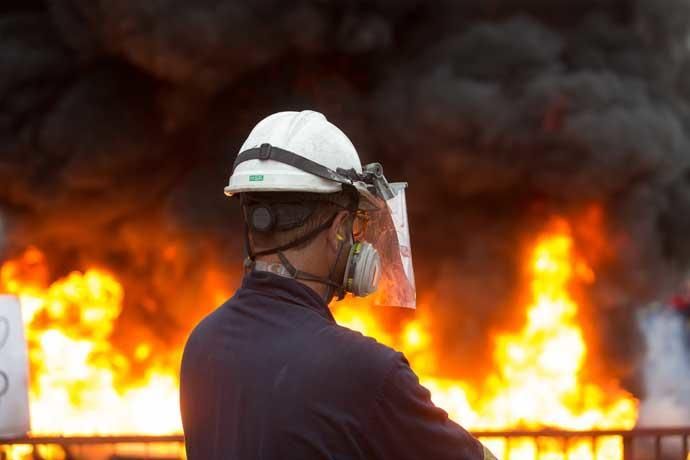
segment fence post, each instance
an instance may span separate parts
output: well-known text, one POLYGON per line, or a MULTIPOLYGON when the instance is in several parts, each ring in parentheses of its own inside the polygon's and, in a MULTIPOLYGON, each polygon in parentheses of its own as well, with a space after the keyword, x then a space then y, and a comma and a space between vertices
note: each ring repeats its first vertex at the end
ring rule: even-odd
POLYGON ((633 460, 634 456, 633 437, 624 434, 623 439, 623 460, 633 460))

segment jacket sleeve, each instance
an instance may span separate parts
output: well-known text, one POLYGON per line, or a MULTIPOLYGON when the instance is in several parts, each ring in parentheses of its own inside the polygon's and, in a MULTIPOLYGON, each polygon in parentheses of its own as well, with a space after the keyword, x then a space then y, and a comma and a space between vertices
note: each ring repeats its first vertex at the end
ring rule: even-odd
POLYGON ((370 413, 367 426, 374 458, 381 459, 487 460, 495 460, 492 454, 476 439, 460 426, 449 419, 447 413, 433 404, 428 390, 422 386, 405 359, 401 357, 388 375, 370 413))

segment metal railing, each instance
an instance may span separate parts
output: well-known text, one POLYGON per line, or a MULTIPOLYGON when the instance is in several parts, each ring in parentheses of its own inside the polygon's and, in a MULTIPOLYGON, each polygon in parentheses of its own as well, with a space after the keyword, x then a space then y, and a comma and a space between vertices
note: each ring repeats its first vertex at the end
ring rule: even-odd
MULTIPOLYGON (((574 431, 548 430, 538 431, 520 430, 498 431, 474 431, 474 435, 479 438, 502 460, 690 460, 690 427, 672 428, 643 428, 631 430, 608 430, 574 431)), ((60 452, 54 457, 69 460, 103 460, 184 459, 184 439, 182 435, 148 436, 133 435, 129 436, 33 436, 0 441, 0 460, 9 459, 9 449, 24 449, 29 459, 42 460, 51 458, 51 453, 60 452)))
POLYGON ((676 427, 674 428, 639 428, 631 430, 602 430, 580 431, 549 430, 533 431, 523 430, 493 431, 475 431, 472 433, 493 450, 500 460, 521 459, 536 460, 549 459, 578 460, 582 459, 607 460, 690 460, 689 450, 690 440, 690 427, 676 427))
POLYGON ((0 460, 7 460, 12 458, 8 452, 20 453, 30 459, 37 460, 50 460, 57 458, 68 460, 142 460, 146 459, 167 460, 177 460, 184 459, 184 437, 180 435, 164 435, 160 436, 140 435, 126 435, 122 436, 31 436, 4 440, 0 439, 0 460))

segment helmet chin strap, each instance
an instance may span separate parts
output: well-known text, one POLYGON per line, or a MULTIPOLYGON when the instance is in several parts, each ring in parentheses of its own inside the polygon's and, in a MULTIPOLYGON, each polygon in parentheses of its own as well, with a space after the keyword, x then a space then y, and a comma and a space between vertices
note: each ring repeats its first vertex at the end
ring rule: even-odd
POLYGON ((248 226, 245 222, 245 249, 247 253, 247 257, 245 261, 245 268, 248 272, 256 266, 255 258, 258 256, 276 254, 285 268, 290 277, 296 279, 314 282, 326 285, 326 291, 324 295, 324 300, 327 304, 335 294, 340 301, 345 295, 345 289, 343 281, 337 282, 333 280, 345 247, 345 241, 341 239, 338 250, 335 262, 331 267, 327 277, 316 275, 297 269, 288 259, 284 252, 286 250, 300 245, 313 239, 319 234, 331 226, 337 215, 336 212, 332 217, 309 233, 289 243, 273 248, 256 252, 253 252, 249 239, 249 231, 248 226))

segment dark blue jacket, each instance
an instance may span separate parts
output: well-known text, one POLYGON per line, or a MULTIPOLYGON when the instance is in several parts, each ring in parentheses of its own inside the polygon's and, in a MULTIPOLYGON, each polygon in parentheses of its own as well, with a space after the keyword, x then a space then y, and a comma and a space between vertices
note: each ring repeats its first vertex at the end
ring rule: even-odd
POLYGON ((265 272, 253 272, 245 277, 242 286, 231 299, 208 316, 194 329, 185 347, 181 372, 181 405, 188 460, 363 459, 483 460, 482 445, 458 425, 449 420, 446 413, 432 404, 429 392, 421 386, 403 355, 373 340, 336 324, 326 304, 313 290, 296 281, 265 272))

